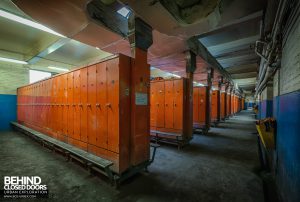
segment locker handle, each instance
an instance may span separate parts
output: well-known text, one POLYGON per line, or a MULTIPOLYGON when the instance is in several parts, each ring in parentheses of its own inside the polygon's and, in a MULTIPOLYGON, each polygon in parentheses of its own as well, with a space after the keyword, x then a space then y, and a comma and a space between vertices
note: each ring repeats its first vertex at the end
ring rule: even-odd
POLYGON ((111 103, 108 103, 104 106, 111 108, 111 103))
POLYGON ((72 104, 73 107, 77 106, 75 105, 77 104, 72 104))
POLYGON ((88 107, 91 107, 91 104, 87 104, 88 107))
POLYGON ((177 105, 178 104, 174 104, 175 108, 177 105))
POLYGON ((77 104, 81 107, 84 106, 80 103, 81 104, 77 104))
POLYGON ((159 103, 155 104, 158 106, 159 106, 159 103))
POLYGON ((96 107, 100 107, 100 104, 96 104, 96 107))
POLYGON ((168 106, 168 104, 165 104, 165 106, 168 106))

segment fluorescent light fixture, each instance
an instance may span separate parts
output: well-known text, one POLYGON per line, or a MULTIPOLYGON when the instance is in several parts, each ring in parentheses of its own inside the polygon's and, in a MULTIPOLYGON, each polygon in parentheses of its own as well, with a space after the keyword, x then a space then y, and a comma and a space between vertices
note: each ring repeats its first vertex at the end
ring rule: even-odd
POLYGON ((131 11, 126 7, 125 6, 123 7, 116 12, 118 13, 123 16, 123 17, 128 18, 131 11))
POLYGON ((98 50, 100 50, 100 48, 98 47, 95 48, 98 50))
POLYGON ((10 13, 3 10, 0 10, 0 16, 13 21, 29 26, 46 32, 62 37, 66 37, 44 26, 40 24, 24 18, 18 16, 10 13))
POLYGON ((204 86, 204 84, 200 83, 194 81, 193 84, 194 82, 195 86, 204 86))
POLYGON ((10 62, 13 63, 24 64, 28 64, 26 61, 22 61, 13 59, 0 57, 0 61, 10 62))
POLYGON ((171 74, 172 76, 177 78, 181 78, 181 76, 175 74, 171 74))
POLYGON ((60 71, 68 72, 69 70, 65 68, 62 68, 50 66, 47 68, 55 70, 60 71))

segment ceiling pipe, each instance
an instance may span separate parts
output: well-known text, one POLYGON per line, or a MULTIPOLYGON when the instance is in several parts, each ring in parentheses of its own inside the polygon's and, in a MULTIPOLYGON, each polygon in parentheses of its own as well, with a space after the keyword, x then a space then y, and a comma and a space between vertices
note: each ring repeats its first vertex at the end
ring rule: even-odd
POLYGON ((267 43, 261 41, 257 41, 256 43, 256 47, 255 51, 262 59, 260 63, 260 67, 259 76, 256 89, 256 93, 255 96, 257 96, 262 90, 264 86, 265 86, 269 79, 280 65, 279 52, 279 48, 281 40, 280 37, 278 40, 278 35, 280 34, 280 30, 286 9, 288 0, 281 0, 278 8, 276 14, 276 16, 273 28, 271 34, 271 42, 267 43), (260 44, 263 43, 264 45, 263 50, 261 55, 257 50, 258 44, 260 44), (276 62, 275 66, 273 64, 276 62), (273 56, 276 55, 276 57, 273 56))

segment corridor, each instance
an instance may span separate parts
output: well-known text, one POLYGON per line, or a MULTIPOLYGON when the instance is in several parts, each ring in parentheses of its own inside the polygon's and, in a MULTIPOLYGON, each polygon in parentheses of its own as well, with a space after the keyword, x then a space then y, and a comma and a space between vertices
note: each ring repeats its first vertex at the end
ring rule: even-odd
POLYGON ((2 141, 0 141, 0 152, 2 156, 0 160, 1 178, 5 175, 17 176, 22 175, 34 175, 41 176, 43 183, 47 184, 51 197, 46 200, 85 201, 204 201, 241 201, 245 202, 249 201, 264 202, 263 187, 262 182, 257 173, 259 166, 254 120, 254 115, 252 111, 243 111, 211 129, 208 135, 195 134, 193 139, 188 146, 178 151, 176 147, 162 144, 158 149, 155 161, 149 168, 150 173, 142 173, 127 181, 117 190, 110 186, 98 176, 91 175, 81 166, 66 161, 62 155, 53 153, 24 135, 19 133, 13 132, 2 133, 2 141))

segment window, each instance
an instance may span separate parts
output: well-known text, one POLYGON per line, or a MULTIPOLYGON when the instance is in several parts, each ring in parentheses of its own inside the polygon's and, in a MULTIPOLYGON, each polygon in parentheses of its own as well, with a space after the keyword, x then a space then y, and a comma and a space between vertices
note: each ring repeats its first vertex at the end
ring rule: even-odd
POLYGON ((44 79, 47 78, 51 77, 51 73, 42 71, 30 70, 29 71, 29 79, 30 83, 33 83, 44 79))

